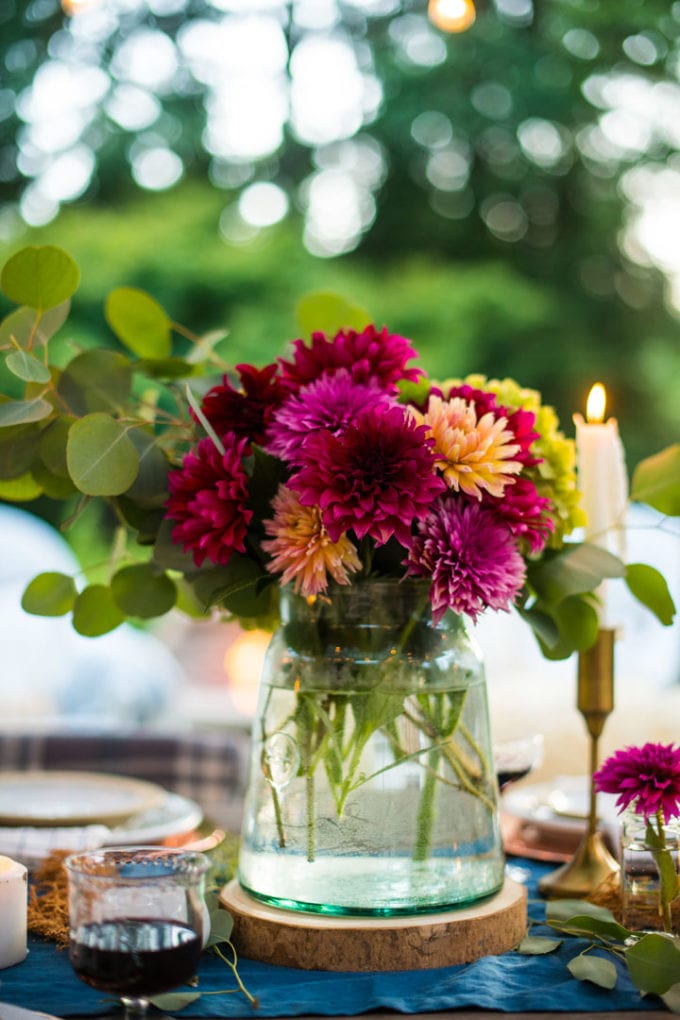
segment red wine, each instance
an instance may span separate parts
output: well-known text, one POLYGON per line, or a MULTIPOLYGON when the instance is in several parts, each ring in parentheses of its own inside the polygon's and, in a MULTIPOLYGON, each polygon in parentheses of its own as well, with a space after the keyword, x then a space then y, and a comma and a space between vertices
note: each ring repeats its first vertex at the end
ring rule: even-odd
POLYGON ((195 930, 176 921, 145 919, 124 919, 83 925, 72 938, 69 949, 70 961, 78 977, 95 988, 120 995, 151 996, 177 987, 193 976, 201 953, 201 940, 195 930))
POLYGON ((497 772, 497 777, 499 788, 501 791, 511 783, 514 783, 528 775, 532 767, 529 763, 527 766, 499 768, 497 772))

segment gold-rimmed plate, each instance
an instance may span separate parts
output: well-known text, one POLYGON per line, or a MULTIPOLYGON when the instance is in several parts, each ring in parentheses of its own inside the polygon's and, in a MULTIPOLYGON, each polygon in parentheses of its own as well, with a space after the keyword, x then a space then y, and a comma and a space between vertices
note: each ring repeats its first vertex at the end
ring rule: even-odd
POLYGON ((0 824, 17 826, 22 825, 41 827, 68 826, 97 824, 118 825, 135 815, 161 804, 167 795, 161 786, 147 781, 104 773, 93 773, 70 771, 32 770, 0 773, 0 824))

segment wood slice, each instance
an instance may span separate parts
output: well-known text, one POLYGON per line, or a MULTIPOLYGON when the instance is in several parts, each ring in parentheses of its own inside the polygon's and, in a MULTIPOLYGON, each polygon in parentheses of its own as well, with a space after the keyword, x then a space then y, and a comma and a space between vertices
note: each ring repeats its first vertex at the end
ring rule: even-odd
POLYGON ((525 886, 506 879, 502 890, 492 898, 470 907, 439 913, 386 918, 342 917, 302 913, 275 908, 254 899, 233 880, 221 890, 220 901, 234 919, 232 940, 239 954, 251 959, 278 965, 313 970, 346 971, 378 971, 424 969, 468 963, 484 956, 500 954, 515 947, 525 935, 527 894, 525 886))

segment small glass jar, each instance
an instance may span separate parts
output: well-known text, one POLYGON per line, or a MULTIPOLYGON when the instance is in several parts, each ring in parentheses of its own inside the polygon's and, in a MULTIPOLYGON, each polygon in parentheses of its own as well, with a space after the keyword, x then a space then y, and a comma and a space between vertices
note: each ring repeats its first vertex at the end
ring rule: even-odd
POLYGON ((666 931, 680 935, 680 872, 679 868, 680 818, 670 819, 662 828, 663 842, 659 839, 656 819, 652 818, 652 840, 645 818, 629 808, 622 817, 621 832, 621 874, 622 922, 625 927, 638 931, 666 931), (662 873, 665 877, 666 899, 670 899, 675 881, 675 900, 664 905, 662 893, 662 873))

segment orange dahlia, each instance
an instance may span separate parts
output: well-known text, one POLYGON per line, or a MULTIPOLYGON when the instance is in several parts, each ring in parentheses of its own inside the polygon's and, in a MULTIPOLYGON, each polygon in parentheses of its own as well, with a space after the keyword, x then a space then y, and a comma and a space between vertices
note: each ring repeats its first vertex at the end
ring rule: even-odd
POLYGON ((285 584, 294 581, 295 591, 303 596, 314 595, 326 589, 329 575, 340 585, 350 584, 349 574, 362 567, 355 546, 344 534, 336 541, 332 541, 322 522, 319 506, 303 506, 294 492, 282 484, 272 502, 275 518, 264 521, 265 530, 272 538, 262 542, 262 547, 273 556, 267 567, 270 573, 282 573, 280 584, 285 584))
POLYGON ((522 462, 511 459, 521 450, 505 416, 495 416, 491 411, 479 416, 474 404, 460 397, 455 397, 447 401, 436 395, 431 395, 425 413, 412 410, 418 421, 426 426, 433 440, 437 466, 450 488, 481 500, 483 491, 497 498, 502 497, 506 486, 514 483, 514 476, 522 471, 522 462))

